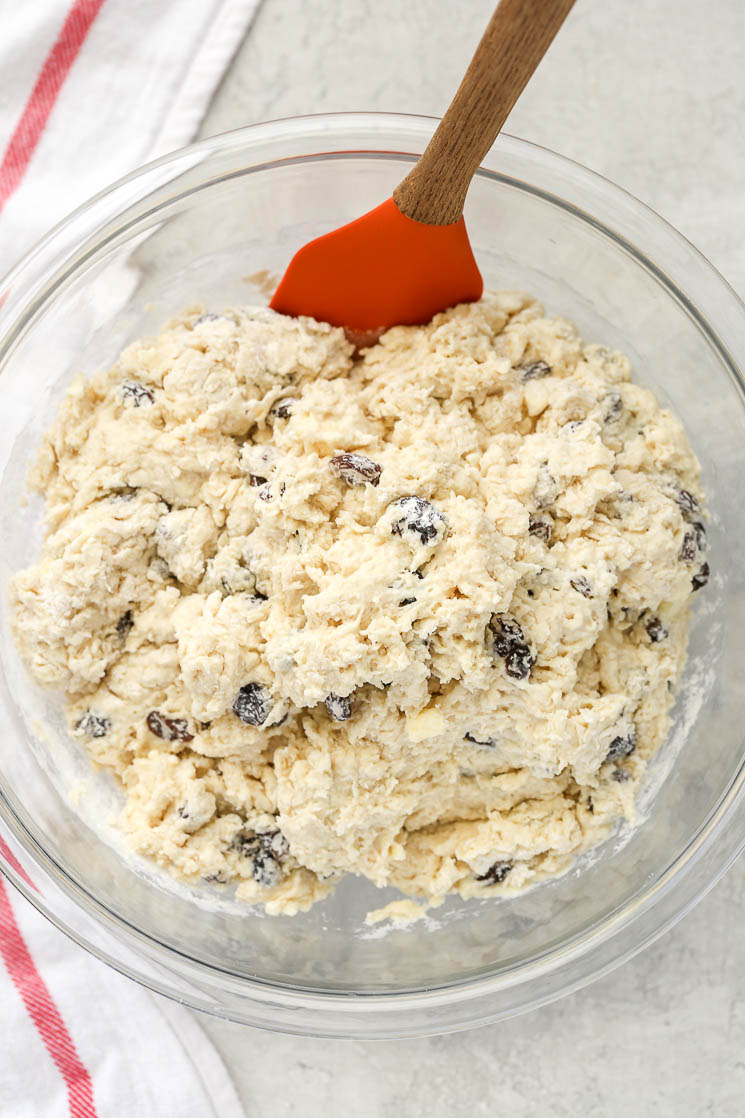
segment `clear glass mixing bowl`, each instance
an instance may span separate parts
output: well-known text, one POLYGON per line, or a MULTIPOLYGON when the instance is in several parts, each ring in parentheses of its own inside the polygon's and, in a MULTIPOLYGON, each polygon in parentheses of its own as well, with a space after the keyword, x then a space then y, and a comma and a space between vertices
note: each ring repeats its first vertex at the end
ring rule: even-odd
MULTIPOLYGON (((639 826, 616 837, 566 875, 516 898, 491 902, 451 901, 414 926, 386 931, 364 926, 364 913, 393 897, 350 879, 327 902, 296 918, 271 918, 228 902, 211 905, 209 891, 180 889, 131 857, 105 829, 116 795, 66 740, 54 698, 37 690, 25 676, 13 647, 3 592, 0 640, 0 861, 9 876, 35 906, 90 951, 145 984, 192 1006, 246 1023, 287 1031, 344 1037, 406 1036, 464 1028, 533 1007, 581 985, 627 958, 665 929, 708 889, 739 851, 745 834, 742 665, 745 649, 745 587, 738 547, 745 534, 742 482, 745 465, 745 309, 725 282, 683 238, 632 197, 580 166, 517 139, 501 136, 472 185, 465 217, 488 286, 526 288, 577 323, 585 337, 625 349, 638 377, 682 417, 702 464, 711 506, 712 582, 696 603, 689 662, 671 738, 651 767, 639 826)), ((280 273, 298 245, 383 201, 426 145, 435 123, 429 119, 365 114, 305 118, 256 126, 205 141, 150 165, 99 195, 50 233, 0 285, 1 582, 33 557, 39 542, 39 503, 19 501, 36 444, 72 372, 91 372, 115 358, 121 347, 195 300, 212 307, 263 300, 259 271, 280 273)))

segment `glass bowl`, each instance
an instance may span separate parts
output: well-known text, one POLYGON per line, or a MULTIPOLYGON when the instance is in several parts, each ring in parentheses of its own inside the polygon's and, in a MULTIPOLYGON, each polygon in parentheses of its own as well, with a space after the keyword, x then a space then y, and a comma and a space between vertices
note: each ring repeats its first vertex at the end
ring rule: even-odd
MULTIPOLYGON (((745 705, 739 684, 745 649, 745 588, 738 541, 745 536, 745 509, 740 499, 745 458, 745 309, 719 275, 679 234, 625 192, 568 160, 514 138, 501 136, 472 184, 465 214, 487 286, 526 289, 577 323, 584 337, 622 348, 632 359, 636 377, 682 417, 701 462, 711 507, 712 582, 696 603, 689 660, 670 738, 651 765, 636 828, 624 828, 564 876, 511 899, 467 903, 454 898, 411 927, 365 926, 364 914, 395 896, 352 878, 306 915, 272 918, 203 890, 183 888, 127 853, 108 823, 116 793, 66 738, 55 698, 33 687, 19 663, 9 632, 4 591, 0 635, 0 863, 31 903, 91 952, 150 987, 190 1005, 240 1022, 286 1031, 340 1037, 392 1037, 456 1030, 513 1014, 571 991, 628 958, 679 918, 716 880, 744 844, 743 741, 745 705)), ((219 136, 163 158, 112 186, 60 224, 0 283, 1 535, 0 582, 34 557, 40 538, 38 501, 22 502, 27 469, 70 375, 105 367, 129 340, 156 331, 169 316, 196 300, 211 308, 266 300, 266 272, 280 274, 297 246, 384 200, 427 144, 436 121, 403 116, 345 114, 274 122, 219 136)))

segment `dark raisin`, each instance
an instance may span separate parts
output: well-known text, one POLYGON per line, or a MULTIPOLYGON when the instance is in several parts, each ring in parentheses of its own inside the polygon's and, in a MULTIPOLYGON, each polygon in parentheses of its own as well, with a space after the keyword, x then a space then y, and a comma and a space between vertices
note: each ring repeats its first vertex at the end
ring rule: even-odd
POLYGON ((686 530, 680 554, 680 560, 688 562, 693 561, 696 557, 699 551, 703 551, 706 546, 706 531, 704 526, 701 522, 697 521, 691 523, 689 528, 686 530))
POLYGON ((248 835, 241 833, 236 836, 231 844, 231 849, 238 851, 241 856, 253 860, 253 879, 259 884, 268 887, 275 885, 281 877, 282 872, 281 861, 288 852, 289 846, 282 832, 277 831, 248 835))
POLYGON ((181 718, 169 718, 157 710, 153 710, 147 715, 146 722, 150 731, 163 740, 187 742, 193 740, 194 735, 189 732, 189 725, 187 719, 181 718))
POLYGON ((698 499, 687 490, 683 489, 674 490, 673 498, 678 505, 685 516, 694 515, 700 513, 700 505, 698 499))
POLYGON ((489 627, 494 637, 493 650, 496 655, 504 659, 506 673, 511 677, 517 679, 525 679, 529 674, 535 662, 536 658, 528 646, 521 628, 515 620, 504 615, 494 615, 489 623, 489 627))
POLYGON ((542 539, 547 546, 550 542, 552 533, 552 523, 547 519, 531 513, 529 521, 529 534, 542 539))
POLYGON ((570 584, 575 591, 587 598, 592 598, 594 595, 592 587, 589 581, 583 576, 580 575, 570 578, 570 584))
POLYGON ((695 533, 692 531, 686 531, 680 553, 680 558, 682 561, 689 562, 695 559, 698 550, 697 546, 695 533))
POLYGON ((285 397, 276 402, 271 409, 271 415, 280 419, 286 419, 291 416, 294 405, 298 403, 297 397, 285 397))
POLYGON ((255 487, 264 486, 267 482, 267 478, 259 475, 249 475, 249 482, 250 486, 255 487))
POLYGON ((230 849, 236 851, 242 856, 247 857, 251 857, 259 847, 258 835, 252 834, 248 835, 242 832, 235 835, 230 845, 230 849))
POLYGON ((620 416, 623 410, 623 401, 620 393, 614 391, 607 394, 603 401, 604 412, 603 414, 604 422, 609 424, 615 422, 620 416))
POLYGON ((656 643, 663 641, 669 636, 668 630, 664 626, 658 617, 654 616, 649 618, 645 621, 645 628, 651 642, 656 643))
POLYGON ((232 711, 240 720, 249 725, 260 726, 265 722, 272 708, 273 704, 268 690, 261 683, 252 682, 242 686, 232 705, 232 711))
POLYGON ((123 403, 127 406, 138 408, 142 406, 148 406, 154 403, 154 394, 152 390, 137 382, 124 382, 120 388, 123 403))
POLYGON ((378 485, 382 471, 382 467, 364 455, 356 453, 342 453, 332 458, 329 464, 331 468, 346 484, 351 486, 369 483, 374 487, 378 485))
POLYGON ((695 592, 702 588, 708 583, 710 575, 710 569, 708 563, 704 563, 697 573, 693 577, 691 581, 693 590, 695 592))
POLYGON ((131 610, 127 610, 118 620, 116 626, 117 635, 121 638, 125 640, 134 625, 133 615, 131 610))
POLYGON ((512 863, 508 861, 497 861, 483 874, 477 875, 476 880, 490 884, 498 884, 505 880, 513 867, 512 863))
POLYGON ((328 712, 333 719, 337 721, 344 721, 350 719, 352 712, 352 702, 350 696, 340 696, 331 692, 325 699, 325 705, 328 712))
POLYGON ((99 738, 105 736, 111 728, 111 721, 108 717, 97 715, 87 710, 75 724, 75 729, 80 731, 88 736, 92 738, 99 738))
POLYGON ((605 757, 605 761, 614 760, 629 756, 635 751, 637 745, 635 732, 632 729, 628 734, 615 737, 610 744, 608 752, 605 757))
POLYGON ((592 814, 594 814, 594 802, 591 795, 588 795, 587 800, 587 805, 588 811, 592 814))
POLYGON ((481 746, 492 748, 496 747, 496 739, 489 737, 485 739, 478 739, 469 732, 466 732, 464 736, 466 741, 481 746))
POLYGON ((413 572, 419 580, 423 580, 425 576, 423 571, 419 569, 418 569, 413 572))
POLYGON ((543 360, 540 360, 520 367, 521 379, 523 382, 534 379, 541 379, 551 374, 552 370, 551 366, 543 360))
POLYGON ((423 544, 432 543, 445 529, 447 523, 444 516, 428 500, 415 496, 408 496, 395 501, 395 507, 401 510, 402 515, 392 523, 391 534, 402 536, 405 530, 417 534, 423 544))
POLYGON ((549 471, 547 463, 543 463, 539 468, 537 472, 536 481, 533 494, 538 508, 542 509, 547 507, 554 503, 558 495, 559 491, 558 483, 549 471))
POLYGON ((416 603, 417 600, 416 597, 407 597, 409 598, 402 599, 399 603, 399 607, 404 607, 416 603))

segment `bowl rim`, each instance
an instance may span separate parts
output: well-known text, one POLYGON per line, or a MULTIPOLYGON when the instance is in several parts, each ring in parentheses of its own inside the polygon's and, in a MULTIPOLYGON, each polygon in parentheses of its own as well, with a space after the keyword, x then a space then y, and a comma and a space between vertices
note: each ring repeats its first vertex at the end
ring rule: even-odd
MULTIPOLYGON (((553 1000, 614 969, 664 933, 709 891, 745 846, 745 758, 714 809, 665 871, 618 909, 572 939, 502 971, 422 990, 358 993, 291 986, 231 975, 244 988, 239 1005, 226 1009, 206 993, 186 995, 166 979, 143 972, 116 953, 111 943, 104 947, 73 927, 46 903, 31 878, 36 869, 58 885, 79 912, 85 907, 108 928, 117 947, 131 939, 172 975, 179 952, 110 910, 49 855, 0 788, 0 838, 5 831, 20 853, 18 869, 0 856, 0 869, 21 893, 64 933, 107 964, 156 991, 200 1009, 265 1028, 308 1035, 367 1038, 422 1035, 462 1029, 506 1017, 553 1000), (532 996, 497 1005, 499 994, 520 987, 532 996), (620 949, 617 938, 633 923, 637 925, 636 940, 620 949), (704 854, 711 856, 716 843, 719 857, 701 873, 704 854), (538 993, 533 988, 543 978, 551 980, 538 993)), ((745 337, 745 308, 732 287, 684 236, 629 192, 573 160, 504 133, 486 157, 478 175, 506 180, 569 210, 597 227, 650 271, 681 302, 716 349, 743 394, 745 379, 735 358, 738 337, 745 337), (581 206, 523 180, 491 170, 488 163, 502 151, 522 158, 526 166, 552 178, 554 186, 567 182, 613 209, 615 229, 581 206), (693 296, 637 247, 634 239, 641 220, 649 218, 673 255, 695 274, 699 290, 693 296), (721 323, 715 330, 710 315, 700 309, 701 291, 705 302, 715 295, 721 323)), ((141 167, 103 189, 56 224, 10 269, 0 285, 11 296, 0 304, 0 364, 20 331, 19 319, 33 313, 57 286, 38 287, 39 279, 48 278, 50 256, 59 272, 59 241, 78 242, 77 225, 96 220, 99 209, 111 221, 111 200, 186 160, 284 142, 327 138, 329 159, 351 151, 404 157, 416 151, 330 146, 351 132, 396 142, 396 134, 416 137, 422 148, 438 123, 436 118, 408 114, 348 112, 282 118, 225 132, 179 149, 141 167)), ((187 966, 211 978, 220 974, 220 968, 188 955, 180 956, 187 966)), ((64 259, 70 274, 81 263, 70 253, 64 259)), ((241 170, 247 174, 271 164, 264 159, 241 170)))

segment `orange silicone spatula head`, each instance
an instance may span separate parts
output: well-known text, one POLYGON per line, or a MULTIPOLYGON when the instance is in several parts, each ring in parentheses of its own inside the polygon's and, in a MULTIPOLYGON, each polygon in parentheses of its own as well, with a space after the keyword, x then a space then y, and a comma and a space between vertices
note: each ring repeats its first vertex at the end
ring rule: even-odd
POLYGON ((463 218, 449 225, 428 225, 405 216, 391 198, 360 218, 303 246, 295 255, 270 303, 273 309, 289 315, 305 315, 359 332, 374 331, 398 324, 415 324, 428 321, 439 311, 454 304, 479 299, 484 286, 470 246, 463 218))
POLYGON ((357 335, 374 334, 393 325, 424 323, 449 306, 478 299, 484 287, 466 233, 462 212, 468 185, 508 114, 572 6, 575 0, 500 0, 453 101, 419 161, 386 202, 356 220, 303 246, 294 256, 270 303, 273 309, 291 315, 308 315, 349 329, 357 335))

